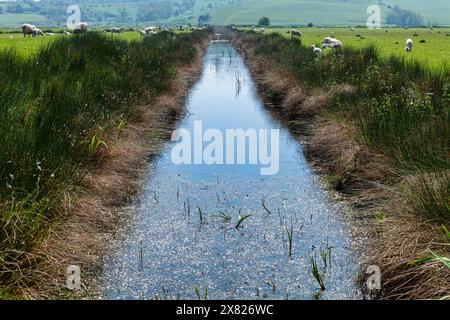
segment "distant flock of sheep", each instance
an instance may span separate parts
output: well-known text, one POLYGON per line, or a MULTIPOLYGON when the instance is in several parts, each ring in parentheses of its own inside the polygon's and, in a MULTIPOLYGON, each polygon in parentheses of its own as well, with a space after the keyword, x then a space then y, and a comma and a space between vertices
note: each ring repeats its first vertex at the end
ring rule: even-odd
MULTIPOLYGON (((343 47, 342 41, 341 41, 333 37, 327 37, 322 40, 321 48, 317 47, 314 44, 310 46, 312 50, 316 55, 320 55, 322 53, 322 49, 338 49, 343 47)), ((286 32, 291 35, 291 38, 302 38, 303 34, 300 30, 293 29, 286 32)), ((413 39, 407 39, 406 41, 405 52, 412 52, 413 48, 413 39)), ((266 32, 264 27, 258 28, 253 25, 252 30, 256 32, 262 33, 266 32)), ((351 27, 350 30, 355 32, 355 28, 351 27)))
MULTIPOLYGON (((343 45, 341 41, 333 37, 327 37, 322 40, 322 48, 317 47, 313 44, 311 48, 316 55, 320 55, 322 53, 322 49, 337 49, 342 48, 343 45)), ((413 40, 411 39, 407 39, 406 42, 405 52, 412 52, 413 48, 413 40)), ((295 37, 301 38, 303 33, 299 30, 291 30, 287 32, 291 35, 292 38, 295 37)), ((351 28, 352 31, 354 31, 354 28, 351 28)))
MULTIPOLYGON (((19 27, 25 37, 48 36, 54 36, 55 34, 51 32, 47 32, 45 33, 34 25, 26 23, 19 27)), ((170 26, 158 26, 160 27, 151 26, 136 31, 142 36, 149 36, 156 35, 158 31, 175 31, 175 28, 170 26)), ((81 23, 77 23, 72 31, 72 33, 66 30, 62 32, 65 35, 86 33, 88 29, 88 24, 84 22, 79 22, 81 23)), ((106 30, 103 32, 117 33, 121 33, 125 31, 125 27, 114 27, 106 30)), ((202 28, 190 27, 180 25, 176 27, 181 31, 188 30, 194 31, 202 28)), ((135 30, 131 28, 128 30, 132 31, 135 30)), ((9 37, 12 38, 12 36, 9 37)))
MULTIPOLYGON (((316 55, 320 55, 322 53, 322 49, 337 49, 342 48, 343 45, 341 41, 333 37, 327 37, 322 40, 322 48, 316 47, 315 45, 311 45, 311 49, 316 55)), ((44 34, 41 30, 34 25, 25 23, 21 26, 24 37, 29 36, 29 37, 44 36, 44 34)), ((142 37, 156 35, 158 30, 159 31, 165 30, 170 31, 176 30, 171 26, 158 27, 151 26, 143 29, 137 30, 142 37)), ((81 22, 76 24, 72 32, 74 34, 86 33, 88 29, 88 24, 85 22, 81 22)), ((412 52, 413 48, 413 41, 411 38, 406 40, 405 52, 412 52)), ((287 32, 293 37, 301 38, 303 35, 300 30, 293 29, 287 32)), ((124 27, 114 27, 104 32, 121 33, 125 31, 124 27)), ((253 26, 253 31, 265 32, 265 28, 258 29, 253 26)), ((179 26, 180 31, 185 30, 186 26, 179 26)), ((54 36, 54 33, 48 32, 45 35, 50 36, 54 36)), ((63 33, 67 35, 72 34, 65 30, 63 33)), ((196 27, 192 27, 191 30, 196 30, 196 27)), ((352 27, 351 31, 355 31, 352 27)))
MULTIPOLYGON (((24 36, 25 37, 29 37, 44 36, 44 34, 41 30, 34 25, 26 23, 20 27, 24 36)), ((86 33, 88 29, 88 24, 84 22, 81 22, 76 24, 72 32, 74 34, 86 33)), ((54 36, 55 34, 51 32, 46 32, 45 35, 50 36, 54 36)), ((62 33, 66 35, 72 34, 66 30, 62 33)))

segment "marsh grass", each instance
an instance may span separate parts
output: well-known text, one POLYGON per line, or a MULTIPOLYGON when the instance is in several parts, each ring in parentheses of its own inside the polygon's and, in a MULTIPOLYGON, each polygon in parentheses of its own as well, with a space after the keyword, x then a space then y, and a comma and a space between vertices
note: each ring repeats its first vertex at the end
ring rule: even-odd
POLYGON ((99 152, 101 148, 108 148, 108 147, 105 141, 101 140, 97 134, 95 134, 91 139, 89 143, 87 148, 88 150, 88 158, 91 159, 99 152))
POLYGON ((199 220, 201 223, 205 220, 204 219, 203 213, 200 207, 197 207, 198 217, 199 215, 199 220))
MULTIPOLYGON (((450 68, 445 65, 433 68, 423 63, 397 55, 388 57, 380 55, 378 46, 371 44, 361 47, 347 47, 329 52, 317 59, 309 48, 276 33, 263 35, 252 32, 239 32, 239 42, 254 49, 254 53, 274 63, 279 70, 280 75, 271 81, 279 84, 288 76, 296 80, 310 92, 333 92, 332 100, 324 103, 322 115, 335 120, 347 127, 356 126, 354 130, 355 140, 364 145, 372 152, 383 155, 392 160, 397 176, 408 176, 423 175, 411 181, 407 192, 410 205, 416 213, 442 222, 449 219, 448 198, 450 194, 448 171, 450 167, 450 95, 450 68)), ((289 110, 289 120, 302 119, 302 102, 293 106, 297 112, 289 110)), ((268 97, 283 106, 283 97, 272 97, 273 93, 268 92, 268 97)))
POLYGON ((320 254, 322 258, 322 262, 323 262, 325 268, 329 267, 328 266, 328 252, 323 250, 322 250, 320 254))
POLYGON ((176 74, 176 68, 193 60, 197 51, 193 44, 203 38, 202 33, 178 35, 166 33, 141 41, 125 41, 90 32, 84 36, 58 38, 35 54, 25 58, 13 50, 0 50, 0 143, 2 147, 0 160, 0 283, 7 283, 9 275, 21 264, 22 256, 44 238, 51 223, 64 213, 60 202, 67 197, 67 189, 81 181, 87 168, 95 167, 101 160, 100 154, 107 151, 107 144, 102 134, 112 129, 120 135, 128 120, 134 116, 135 107, 142 101, 148 102, 165 91, 176 74))
POLYGON ((450 171, 438 171, 440 172, 420 173, 406 179, 403 192, 404 192, 410 210, 421 214, 429 219, 437 222, 446 223, 450 222, 450 171))
POLYGON ((288 239, 288 249, 289 257, 293 256, 292 255, 293 249, 293 240, 294 232, 292 224, 289 228, 287 226, 286 231, 288 239))
POLYGON ((321 291, 323 291, 327 288, 325 288, 324 280, 320 271, 319 270, 315 256, 314 256, 312 257, 311 258, 311 271, 313 275, 320 287, 321 291))
MULTIPOLYGON (((427 257, 414 260, 409 263, 410 266, 414 266, 421 265, 429 263, 438 262, 442 264, 449 269, 450 269, 450 258, 443 255, 437 253, 429 249, 427 253, 428 255, 427 257)), ((442 246, 445 247, 450 246, 450 232, 446 226, 442 224, 442 228, 444 233, 446 237, 447 242, 443 243, 435 243, 434 245, 442 246)))
POLYGON ((266 198, 264 197, 262 197, 261 202, 261 204, 263 208, 266 212, 266 216, 271 215, 271 211, 268 208, 266 204, 266 198))
POLYGON ((235 226, 235 229, 238 230, 241 228, 243 228, 243 224, 245 220, 249 219, 253 214, 241 215, 239 212, 238 220, 235 226))
POLYGON ((221 211, 217 214, 213 216, 219 219, 225 223, 230 223, 232 221, 232 217, 231 214, 226 212, 221 211))
POLYGON ((199 301, 200 300, 208 300, 208 289, 207 287, 205 288, 203 294, 202 291, 199 286, 194 286, 194 290, 199 301))

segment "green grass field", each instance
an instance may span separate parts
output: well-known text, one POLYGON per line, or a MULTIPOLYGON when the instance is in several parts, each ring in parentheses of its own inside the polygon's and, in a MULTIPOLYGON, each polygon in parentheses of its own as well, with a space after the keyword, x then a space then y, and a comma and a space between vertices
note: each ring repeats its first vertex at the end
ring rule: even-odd
MULTIPOLYGON (((18 33, 13 34, 7 33, 9 29, 3 29, 4 34, 0 34, 0 50, 9 49, 13 49, 23 56, 26 56, 35 53, 42 47, 61 37, 69 37, 61 34, 55 34, 55 36, 31 37, 24 38, 22 34, 18 33)), ((140 40, 141 38, 140 34, 136 30, 131 32, 126 32, 119 34, 114 34, 109 36, 116 38, 129 41, 136 40, 140 40)), ((41 29, 45 31, 46 27, 41 29)), ((184 33, 178 31, 175 33, 184 33)))
MULTIPOLYGON (((301 28, 303 35, 303 44, 307 45, 312 44, 320 45, 323 38, 327 36, 333 36, 341 40, 345 46, 358 47, 362 47, 371 43, 376 44, 383 56, 398 55, 406 56, 412 60, 417 60, 434 68, 450 65, 450 35, 450 28, 439 28, 432 30, 425 28, 408 29, 394 28, 377 30, 359 29, 352 31, 348 28, 301 28), (415 43, 414 49, 412 53, 404 53, 405 42, 407 38, 413 39, 415 43), (425 43, 419 42, 425 39, 425 43)), ((25 38, 20 34, 8 34, 8 29, 3 29, 4 34, 0 34, 0 49, 4 49, 13 48, 21 54, 26 55, 34 53, 41 47, 49 43, 59 37, 65 37, 62 35, 56 35, 52 37, 47 36, 35 38, 25 38), (11 35, 14 39, 9 39, 11 35)), ((111 35, 114 37, 130 41, 137 40, 141 38, 137 31, 111 35)), ((265 32, 276 32, 288 37, 290 28, 267 28, 265 32)))
MULTIPOLYGON (((445 65, 450 66, 450 35, 450 28, 440 28, 431 30, 427 28, 404 29, 402 28, 390 28, 378 30, 356 29, 353 31, 349 28, 301 28, 303 35, 303 45, 316 44, 318 47, 324 37, 331 36, 335 37, 342 41, 344 46, 357 47, 361 47, 373 43, 378 47, 382 56, 387 57, 391 55, 399 55, 406 56, 412 60, 416 60, 434 67, 440 67, 445 65), (414 42, 414 48, 412 53, 405 53, 404 49, 406 39, 412 38, 414 42), (420 40, 425 40, 425 43, 421 43, 420 40)), ((272 28, 268 27, 265 32, 276 32, 290 38, 290 34, 286 33, 292 28, 272 28)))

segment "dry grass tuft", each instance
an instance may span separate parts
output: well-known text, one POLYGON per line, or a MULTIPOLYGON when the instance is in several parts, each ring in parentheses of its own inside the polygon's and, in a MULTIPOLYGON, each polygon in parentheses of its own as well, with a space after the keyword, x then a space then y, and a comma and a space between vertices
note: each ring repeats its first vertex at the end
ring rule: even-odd
POLYGON ((379 265, 382 271, 382 298, 387 299, 438 299, 450 295, 450 269, 438 262, 431 262, 414 265, 413 261, 430 256, 429 250, 439 253, 449 255, 444 246, 438 245, 445 240, 439 227, 423 219, 418 219, 417 215, 408 213, 399 213, 388 218, 382 224, 382 232, 377 241, 377 249, 371 258, 371 262, 379 265))

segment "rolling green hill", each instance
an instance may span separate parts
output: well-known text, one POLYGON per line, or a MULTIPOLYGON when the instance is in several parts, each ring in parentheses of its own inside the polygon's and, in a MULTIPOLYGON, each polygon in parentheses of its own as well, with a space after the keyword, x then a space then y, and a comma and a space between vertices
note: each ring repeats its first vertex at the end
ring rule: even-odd
MULTIPOLYGON (((229 24, 233 23, 240 24, 253 24, 257 22, 259 17, 266 15, 270 17, 273 24, 306 24, 311 22, 317 25, 342 25, 365 24, 368 16, 366 12, 368 6, 377 2, 373 0, 279 0, 275 1, 247 0, 243 0, 228 6, 215 8, 210 12, 213 17, 213 22, 221 24, 229 24)), ((450 25, 450 1, 446 0, 386 0, 383 5, 380 5, 382 12, 382 20, 385 22, 389 11, 388 6, 398 5, 402 8, 421 14, 425 23, 436 24, 450 25)))
MULTIPOLYGON (((233 24, 255 24, 262 15, 270 17, 272 24, 280 25, 312 23, 325 26, 365 24, 368 16, 366 12, 368 6, 372 4, 379 4, 382 10, 382 18, 383 22, 389 21, 388 15, 392 15, 394 6, 398 6, 403 10, 407 10, 414 14, 421 14, 421 24, 450 25, 450 0, 444 0, 127 0, 126 0, 78 0, 82 13, 82 20, 100 25, 125 24, 130 25, 150 22, 159 23, 188 23, 197 24, 200 16, 204 17, 203 21, 218 25, 233 24)), ((11 26, 26 22, 30 22, 45 26, 63 25, 67 18, 65 8, 74 2, 69 0, 42 0, 37 2, 30 0, 17 0, 13 2, 0 2, 0 26, 11 26)))

